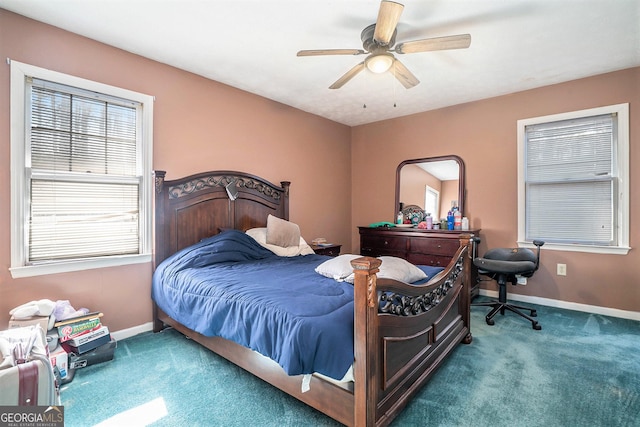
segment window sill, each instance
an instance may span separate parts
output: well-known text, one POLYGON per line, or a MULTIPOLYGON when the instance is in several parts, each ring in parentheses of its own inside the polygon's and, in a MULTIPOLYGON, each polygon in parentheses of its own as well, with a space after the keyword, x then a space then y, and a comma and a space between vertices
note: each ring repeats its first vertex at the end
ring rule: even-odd
POLYGON ((144 255, 132 255, 116 257, 101 258, 64 262, 51 263, 27 266, 13 267, 9 269, 13 279, 18 278, 30 277, 53 274, 100 268, 119 266, 151 262, 151 254, 144 255))
MULTIPOLYGON (((600 254, 623 255, 627 255, 631 248, 626 246, 618 246, 614 247, 610 246, 578 245, 551 243, 547 243, 542 247, 546 250, 551 250, 572 252, 595 253, 600 254)), ((530 242, 518 241, 518 246, 532 249, 536 247, 530 242)))

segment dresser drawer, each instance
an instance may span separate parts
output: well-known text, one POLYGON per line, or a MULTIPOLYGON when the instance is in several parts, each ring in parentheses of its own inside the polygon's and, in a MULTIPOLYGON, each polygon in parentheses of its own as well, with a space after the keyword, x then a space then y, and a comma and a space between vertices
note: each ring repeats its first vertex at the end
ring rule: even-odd
POLYGON ((374 257, 387 256, 392 256, 405 259, 407 254, 406 251, 387 249, 389 248, 382 248, 362 247, 360 253, 364 256, 374 257))
POLYGON ((398 252, 396 251, 405 252, 408 248, 408 239, 404 237, 369 236, 361 236, 361 249, 373 249, 381 251, 391 251, 398 252))
POLYGON ((340 255, 341 245, 334 244, 321 246, 315 245, 312 244, 311 247, 316 254, 325 255, 335 257, 339 255, 340 255))
POLYGON ((437 267, 446 267, 451 261, 452 257, 431 255, 416 253, 412 252, 408 254, 407 259, 410 263, 417 265, 423 265, 437 267))
POLYGON ((432 238, 430 239, 412 239, 410 246, 410 253, 418 253, 434 255, 453 256, 459 247, 460 243, 458 239, 446 239, 432 238))

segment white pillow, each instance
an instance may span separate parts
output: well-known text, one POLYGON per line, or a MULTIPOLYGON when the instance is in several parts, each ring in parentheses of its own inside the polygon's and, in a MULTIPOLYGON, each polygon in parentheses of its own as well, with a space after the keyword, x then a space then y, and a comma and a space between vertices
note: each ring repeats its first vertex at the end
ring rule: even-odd
POLYGON ((350 263, 353 259, 360 258, 362 255, 343 254, 326 261, 316 267, 315 271, 320 274, 326 277, 331 278, 339 282, 344 281, 351 283, 354 281, 353 272, 353 268, 350 263))
MULTIPOLYGON (((388 256, 378 257, 382 262, 376 277, 393 279, 408 283, 412 283, 427 278, 427 275, 419 268, 405 260, 400 258, 388 256)), ((361 255, 344 254, 324 262, 317 267, 315 271, 323 276, 328 277, 340 282, 343 281, 350 283, 354 283, 354 278, 353 269, 350 263, 353 259, 361 257, 361 255)))
POLYGON ((267 227, 261 227, 259 228, 254 228, 246 231, 246 234, 253 238, 262 246, 270 250, 277 255, 288 257, 302 255, 314 254, 315 253, 311 247, 307 243, 300 235, 298 246, 291 246, 286 248, 279 246, 266 243, 267 227))
POLYGON ((405 260, 404 259, 390 256, 382 256, 378 258, 382 260, 379 273, 376 275, 380 278, 388 278, 398 280, 407 283, 412 283, 427 278, 426 273, 414 265, 405 260))

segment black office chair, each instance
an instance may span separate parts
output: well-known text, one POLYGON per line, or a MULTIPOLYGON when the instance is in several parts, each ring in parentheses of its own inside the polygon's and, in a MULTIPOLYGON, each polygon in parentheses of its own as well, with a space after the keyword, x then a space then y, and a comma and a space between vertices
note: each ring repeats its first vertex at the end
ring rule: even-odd
MULTIPOLYGON (((493 317, 499 312, 502 316, 508 310, 530 321, 534 330, 542 330, 539 324, 533 317, 537 316, 536 310, 530 308, 507 303, 507 283, 509 282, 516 286, 518 276, 530 278, 539 267, 540 248, 545 242, 534 239, 533 243, 537 248, 537 254, 526 248, 498 248, 487 251, 483 257, 476 257, 474 252, 474 264, 478 269, 478 273, 497 281, 499 288, 499 299, 491 301, 471 304, 475 306, 488 306, 493 308, 486 316, 487 325, 494 325, 493 317), (527 315, 520 310, 530 311, 530 316, 527 315)), ((475 238, 475 248, 480 239, 475 238)))

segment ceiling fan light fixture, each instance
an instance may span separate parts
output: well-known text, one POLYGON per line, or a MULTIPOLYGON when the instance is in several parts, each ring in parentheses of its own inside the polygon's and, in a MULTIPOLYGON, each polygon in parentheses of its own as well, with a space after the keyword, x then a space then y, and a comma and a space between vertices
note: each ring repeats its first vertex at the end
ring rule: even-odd
POLYGON ((368 69, 372 72, 378 74, 384 73, 390 69, 394 61, 394 57, 390 54, 381 54, 373 55, 366 59, 365 64, 368 69))

